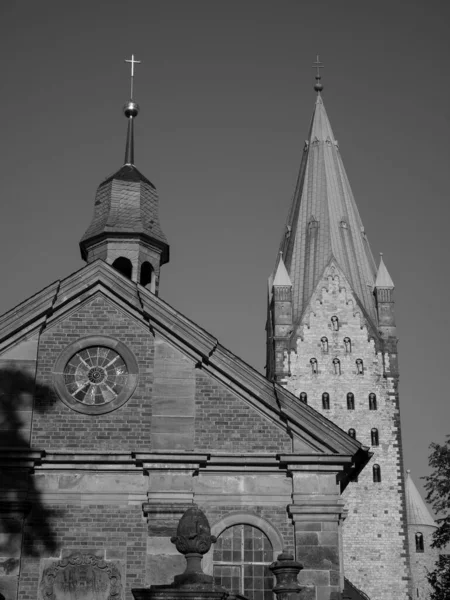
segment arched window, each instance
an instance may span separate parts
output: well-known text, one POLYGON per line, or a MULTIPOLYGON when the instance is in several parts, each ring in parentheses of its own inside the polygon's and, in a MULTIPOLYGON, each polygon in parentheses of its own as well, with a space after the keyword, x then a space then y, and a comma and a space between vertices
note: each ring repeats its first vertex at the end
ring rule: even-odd
POLYGON ((378 446, 379 444, 379 438, 378 429, 376 428, 372 428, 371 431, 371 445, 374 446, 378 446))
POLYGON ((154 271, 152 265, 148 261, 142 262, 140 273, 140 284, 145 287, 146 287, 152 291, 154 291, 153 287, 154 271))
POLYGON ((361 359, 357 359, 356 362, 357 374, 358 374, 362 375, 364 371, 363 364, 363 360, 361 359))
POLYGON ((133 278, 132 277, 132 263, 128 258, 124 257, 119 257, 113 262, 112 266, 117 270, 123 275, 129 279, 133 278))
POLYGON ((372 410, 377 410, 377 399, 375 394, 374 393, 370 393, 369 396, 369 409, 372 410))
POLYGON ((350 410, 354 410, 355 408, 355 398, 353 393, 349 392, 348 394, 347 392, 347 409, 350 410))
POLYGON ((333 364, 334 369, 334 373, 337 375, 340 375, 341 373, 341 364, 339 359, 338 358, 334 358, 332 362, 333 364))
POLYGON ((318 366, 317 359, 315 358, 311 358, 310 361, 311 366, 313 375, 318 373, 318 366))
POLYGON ((354 428, 350 428, 348 431, 348 436, 349 434, 352 438, 356 439, 356 432, 354 428))
POLYGON ((338 331, 339 329, 339 321, 337 316, 335 315, 331 317, 332 330, 334 331, 338 331))
POLYGON ((418 531, 415 535, 415 542, 416 552, 424 552, 424 543, 423 534, 419 532, 418 531))
POLYGON ((343 341, 344 343, 346 353, 350 353, 351 351, 351 340, 349 337, 345 337, 343 341))
POLYGON ((373 482, 378 483, 382 482, 381 481, 381 473, 380 466, 377 464, 376 463, 373 467, 373 482))
POLYGON ((328 352, 328 338, 324 336, 321 339, 321 343, 322 351, 324 352, 328 352))
POLYGON ((301 401, 305 403, 306 405, 307 403, 307 393, 305 392, 301 392, 299 397, 301 401))
POLYGON ((325 392, 322 395, 322 406, 324 410, 329 410, 330 408, 330 398, 329 393, 325 392))
POLYGON ((240 524, 230 527, 222 532, 214 546, 213 557, 213 571, 214 581, 217 585, 225 587, 232 595, 239 594, 255 600, 272 600, 273 576, 268 567, 273 560, 273 549, 269 539, 262 531, 255 527, 245 524, 240 524))

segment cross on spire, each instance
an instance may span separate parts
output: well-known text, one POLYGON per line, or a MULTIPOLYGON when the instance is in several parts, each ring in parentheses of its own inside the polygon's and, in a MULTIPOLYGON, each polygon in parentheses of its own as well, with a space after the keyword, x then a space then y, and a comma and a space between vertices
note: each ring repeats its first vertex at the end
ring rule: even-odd
POLYGON ((316 82, 314 86, 315 91, 319 94, 323 89, 323 84, 321 84, 321 78, 320 69, 323 69, 324 67, 323 63, 320 60, 319 55, 317 55, 315 63, 311 66, 316 69, 316 77, 315 75, 316 82))
POLYGON ((134 65, 137 64, 141 64, 141 61, 137 60, 134 59, 134 55, 132 53, 131 59, 125 59, 125 62, 131 64, 130 88, 130 100, 134 99, 133 98, 133 94, 134 74, 134 65))

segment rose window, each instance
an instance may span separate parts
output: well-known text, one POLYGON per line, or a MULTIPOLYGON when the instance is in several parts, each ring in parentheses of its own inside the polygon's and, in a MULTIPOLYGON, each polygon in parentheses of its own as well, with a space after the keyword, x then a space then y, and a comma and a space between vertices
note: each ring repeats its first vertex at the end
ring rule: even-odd
POLYGON ((64 369, 64 384, 69 395, 78 402, 85 405, 106 405, 116 399, 126 386, 129 376, 126 364, 122 357, 113 349, 100 346, 95 346, 82 349, 70 358, 64 369))

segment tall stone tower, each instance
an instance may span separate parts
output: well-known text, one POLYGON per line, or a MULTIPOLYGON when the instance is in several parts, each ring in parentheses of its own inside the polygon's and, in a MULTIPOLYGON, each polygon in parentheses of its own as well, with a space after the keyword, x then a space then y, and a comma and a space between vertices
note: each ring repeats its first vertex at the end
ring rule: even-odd
POLYGON ((393 293, 394 285, 382 259, 377 269, 343 164, 338 144, 334 136, 321 96, 322 86, 318 71, 315 88, 317 97, 308 136, 304 145, 298 180, 273 276, 269 280, 269 293, 267 331, 267 376, 283 385, 303 402, 307 403, 371 449, 373 456, 369 464, 344 492, 348 513, 343 527, 344 571, 348 580, 373 600, 407 600, 410 589, 410 570, 399 406, 397 348, 393 293))

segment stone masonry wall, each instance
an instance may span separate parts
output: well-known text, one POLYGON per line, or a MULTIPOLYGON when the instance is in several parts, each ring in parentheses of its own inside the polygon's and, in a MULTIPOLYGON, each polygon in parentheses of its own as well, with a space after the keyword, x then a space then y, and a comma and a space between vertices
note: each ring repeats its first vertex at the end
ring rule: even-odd
POLYGON ((386 377, 382 354, 376 352, 374 340, 370 339, 365 319, 343 274, 335 266, 330 265, 311 300, 296 333, 296 347, 286 358, 286 365, 290 370, 290 376, 282 383, 299 398, 302 392, 307 393, 307 403, 345 430, 354 429, 358 440, 372 449, 374 456, 361 474, 358 481, 350 483, 344 494, 349 514, 343 526, 344 571, 347 578, 374 600, 406 600, 409 581, 408 557, 402 465, 399 443, 399 413, 393 378, 386 377), (375 463, 381 467, 381 483, 374 483, 372 470, 375 463), (379 446, 372 446, 370 431, 374 428, 378 429, 379 446), (347 410, 347 393, 354 394, 355 410, 347 410), (377 410, 369 410, 369 393, 376 394, 377 410), (326 410, 322 408, 322 393, 329 393, 330 408, 326 410), (358 374, 357 359, 363 360, 363 372, 358 374), (338 316, 338 327, 334 329, 331 316, 338 316), (317 359, 317 372, 313 373, 312 358, 317 359), (351 347, 343 342, 346 337, 350 338, 351 347), (332 363, 337 358, 341 365, 332 363))
POLYGON ((427 573, 434 570, 436 562, 439 556, 439 550, 431 548, 432 536, 436 528, 428 525, 409 525, 409 542, 411 562, 412 584, 412 597, 416 600, 429 600, 430 596, 431 587, 426 577, 427 573), (416 552, 415 533, 423 533, 424 552, 416 552))
POLYGON ((36 403, 41 403, 41 410, 34 413, 31 442, 32 446, 52 451, 65 449, 102 450, 124 451, 141 447, 148 449, 150 445, 151 409, 151 394, 153 379, 153 337, 149 331, 107 300, 99 293, 72 313, 49 327, 42 333, 39 343, 37 375, 38 382, 45 386, 52 387, 52 372, 58 356, 68 345, 82 337, 93 335, 104 335, 113 337, 127 345, 136 357, 139 367, 139 378, 137 387, 133 395, 123 406, 109 413, 96 416, 81 414, 70 409, 55 395, 36 399, 36 403))

